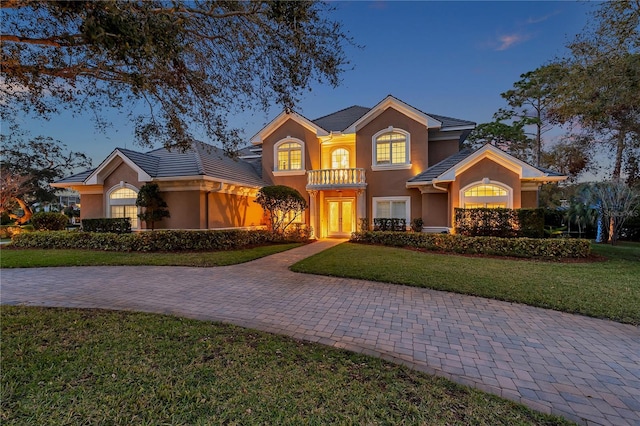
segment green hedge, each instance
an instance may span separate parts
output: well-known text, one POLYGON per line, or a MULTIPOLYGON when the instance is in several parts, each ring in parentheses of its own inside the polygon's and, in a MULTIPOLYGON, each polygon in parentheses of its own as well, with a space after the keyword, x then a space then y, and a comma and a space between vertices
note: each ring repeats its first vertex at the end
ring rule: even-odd
POLYGON ((374 230, 379 231, 394 231, 399 232, 406 231, 406 219, 402 218, 374 218, 374 230))
POLYGON ((46 231, 20 234, 14 237, 12 246, 18 248, 67 249, 86 249, 112 251, 136 251, 145 252, 168 251, 216 251, 238 249, 250 246, 284 242, 284 238, 265 231, 245 231, 239 230, 217 231, 190 231, 169 230, 159 231, 123 234, 74 231, 46 231))
POLYGON ((550 239, 528 238, 468 237, 461 235, 414 233, 380 232, 361 232, 352 234, 351 241, 361 243, 379 244, 391 246, 420 248, 428 250, 450 252, 464 254, 478 254, 521 257, 526 258, 580 258, 589 257, 591 250, 591 245, 588 240, 578 239, 550 239))
POLYGON ((68 224, 69 220, 67 216, 61 213, 55 212, 38 212, 31 217, 31 222, 36 230, 48 230, 53 231, 60 230, 64 230, 68 224))
POLYGON ((544 209, 517 209, 495 208, 479 208, 469 209, 455 208, 455 228, 457 234, 468 236, 520 237, 540 238, 544 238, 544 209))
POLYGON ((15 235, 25 232, 33 232, 35 229, 33 225, 0 225, 0 238, 11 238, 15 235))
POLYGON ((115 233, 122 234, 131 232, 131 219, 127 217, 125 218, 106 218, 88 219, 84 219, 81 221, 83 230, 87 232, 115 233))

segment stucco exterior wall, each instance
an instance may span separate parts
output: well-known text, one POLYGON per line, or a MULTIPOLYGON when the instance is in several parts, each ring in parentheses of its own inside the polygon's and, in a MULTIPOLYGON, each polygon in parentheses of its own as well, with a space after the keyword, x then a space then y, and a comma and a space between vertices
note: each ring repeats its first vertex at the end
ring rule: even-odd
POLYGON ((81 206, 80 211, 80 219, 91 219, 102 218, 106 217, 104 210, 104 198, 102 194, 81 194, 81 198, 80 202, 81 206))
MULTIPOLYGON (((275 185, 284 185, 297 189, 309 204, 309 196, 306 190, 307 178, 306 174, 287 176, 274 176, 274 145, 281 140, 288 137, 296 138, 302 140, 305 144, 304 150, 305 166, 305 170, 311 170, 320 169, 321 154, 320 149, 320 144, 315 133, 310 131, 293 120, 290 119, 264 139, 262 146, 262 158, 263 176, 265 176, 267 181, 271 181, 275 185)), ((309 223, 309 210, 305 211, 305 222, 309 223)))
POLYGON ((372 205, 374 197, 399 196, 411 196, 411 215, 409 220, 422 216, 422 197, 418 190, 405 188, 407 180, 426 169, 428 160, 427 146, 428 142, 428 132, 425 126, 390 107, 363 127, 357 130, 356 139, 357 152, 356 167, 365 169, 367 185, 367 217, 372 218, 373 210, 372 205), (410 134, 410 160, 412 165, 410 169, 376 171, 372 170, 373 135, 391 126, 405 131, 410 134))
POLYGON ((219 228, 233 227, 256 226, 265 225, 264 213, 260 205, 254 202, 255 197, 221 193, 210 193, 208 196, 208 229, 219 228))
MULTIPOLYGON (((171 217, 165 218, 161 221, 155 224, 155 229, 201 229, 200 222, 200 191, 191 190, 189 191, 171 191, 161 192, 161 195, 167 204, 171 217)), ((146 224, 141 223, 144 230, 146 224)))
POLYGON ((537 208, 538 206, 538 192, 536 191, 522 191, 521 194, 521 208, 537 208))
POLYGON ((448 219, 449 201, 447 193, 443 192, 441 193, 428 193, 422 194, 422 212, 423 226, 430 227, 446 227, 450 226, 448 219))
POLYGON ((469 169, 458 175, 456 181, 451 185, 452 195, 452 210, 459 206, 460 198, 459 193, 460 189, 472 183, 481 181, 485 178, 502 183, 512 188, 513 203, 512 208, 521 208, 521 185, 519 177, 517 174, 489 159, 486 158, 481 160, 469 169))
POLYGON ((111 174, 104 179, 103 185, 105 194, 113 187, 120 184, 121 180, 122 181, 129 184, 134 186, 138 189, 145 183, 138 181, 138 174, 125 163, 121 163, 111 174))
POLYGON ((432 166, 445 159, 446 158, 459 152, 459 141, 457 138, 452 140, 430 140, 428 146, 428 165, 432 166))

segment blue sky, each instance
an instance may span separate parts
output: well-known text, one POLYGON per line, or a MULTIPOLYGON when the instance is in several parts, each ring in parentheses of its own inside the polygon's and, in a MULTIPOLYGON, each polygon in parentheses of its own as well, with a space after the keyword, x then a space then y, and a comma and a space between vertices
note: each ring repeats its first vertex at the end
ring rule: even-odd
MULTIPOLYGON (((487 2, 432 2, 360 1, 356 2, 335 2, 337 9, 334 15, 362 48, 348 47, 347 51, 353 69, 346 72, 339 88, 316 84, 302 98, 296 110, 311 120, 352 105, 372 106, 390 94, 426 112, 470 120, 480 123, 490 121, 494 112, 505 105, 499 94, 510 89, 523 73, 534 69, 565 53, 565 46, 587 24, 588 14, 597 4, 590 2, 539 1, 487 2)), ((148 150, 135 145, 132 127, 125 114, 109 112, 113 126, 103 134, 93 128, 90 114, 75 116, 65 113, 53 117, 49 120, 23 118, 23 124, 34 135, 50 136, 63 142, 70 148, 88 153, 96 167, 116 146, 144 151, 148 150)), ((243 129, 246 141, 281 111, 275 107, 268 111, 256 111, 233 117, 230 124, 243 129)))

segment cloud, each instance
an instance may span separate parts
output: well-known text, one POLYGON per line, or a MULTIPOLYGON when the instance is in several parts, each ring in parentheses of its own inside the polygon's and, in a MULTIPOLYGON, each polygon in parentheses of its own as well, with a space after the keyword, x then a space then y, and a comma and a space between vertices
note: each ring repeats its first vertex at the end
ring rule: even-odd
POLYGON ((512 34, 508 34, 499 36, 497 42, 498 46, 494 49, 498 51, 503 51, 508 49, 514 46, 530 39, 530 35, 524 34, 514 33, 512 34))
POLYGON ((547 20, 552 17, 561 13, 558 9, 555 11, 550 13, 546 15, 539 17, 531 17, 527 19, 526 24, 536 24, 541 23, 547 20))

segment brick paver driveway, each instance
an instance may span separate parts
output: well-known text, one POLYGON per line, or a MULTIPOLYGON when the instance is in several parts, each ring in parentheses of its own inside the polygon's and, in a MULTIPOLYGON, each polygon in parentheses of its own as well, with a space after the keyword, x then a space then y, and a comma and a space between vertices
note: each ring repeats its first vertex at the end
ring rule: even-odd
POLYGON ((338 242, 326 240, 241 265, 215 268, 163 267, 87 267, 2 270, 0 303, 7 304, 117 309, 167 313, 207 320, 218 320, 378 356, 488 391, 524 403, 537 410, 561 415, 583 424, 640 425, 640 330, 633 326, 503 302, 430 290, 356 280, 298 274, 288 271, 286 266, 338 242))

